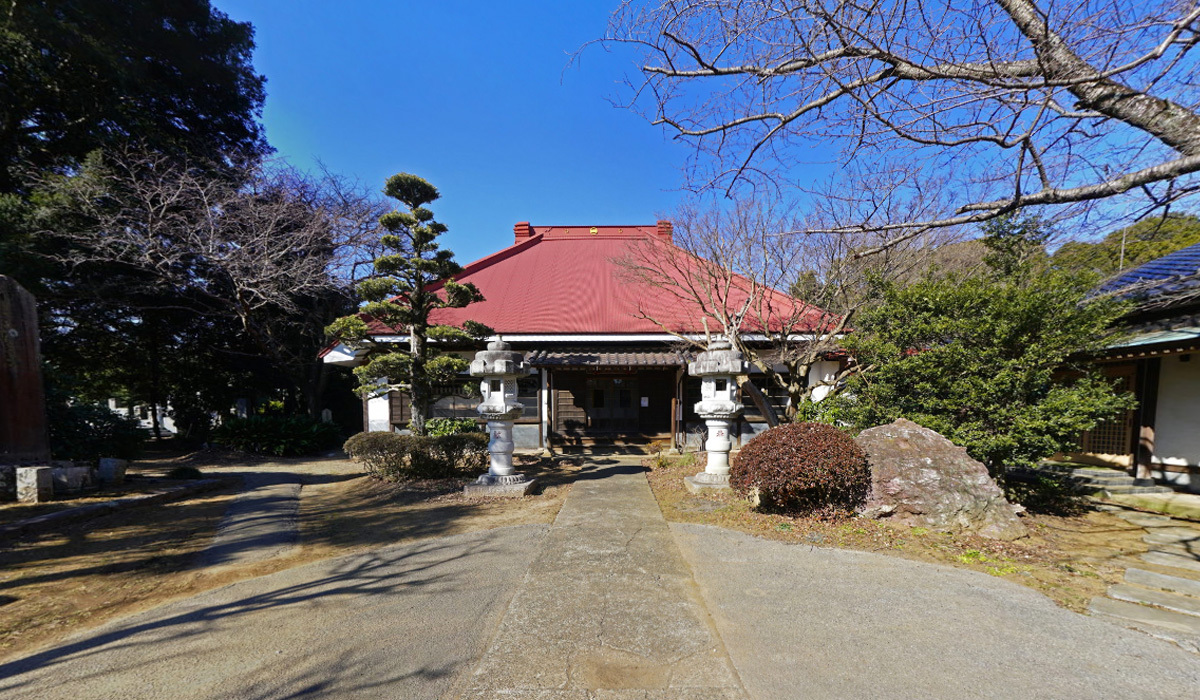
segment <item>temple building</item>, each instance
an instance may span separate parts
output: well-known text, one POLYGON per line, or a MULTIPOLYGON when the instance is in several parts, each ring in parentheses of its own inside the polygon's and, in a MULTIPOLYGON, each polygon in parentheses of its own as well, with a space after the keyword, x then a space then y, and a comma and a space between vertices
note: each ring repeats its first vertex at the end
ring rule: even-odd
MULTIPOLYGON (((457 281, 474 283, 486 299, 462 309, 438 309, 430 321, 454 326, 470 319, 484 324, 525 355, 536 372, 519 382, 519 400, 526 406, 513 431, 518 449, 570 445, 666 442, 681 447, 703 424, 692 410, 700 395, 700 380, 687 376, 686 363, 695 351, 683 338, 703 339, 720 329, 700 301, 680 293, 678 285, 694 285, 704 276, 691 274, 708 264, 674 245, 670 221, 647 226, 539 226, 517 223, 512 245, 465 266, 457 281), (629 270, 632 250, 669 262, 661 266, 662 281, 653 283, 629 270)), ((756 308, 768 310, 758 320, 799 343, 811 339, 830 318, 827 313, 779 291, 758 289, 748 280, 734 275, 720 303, 737 305, 754 295, 756 308)), ((407 396, 396 392, 365 401, 364 428, 370 430, 403 430, 409 421, 407 396)), ((430 417, 475 418, 477 400, 459 392, 438 400, 430 417)), ((745 415, 735 428, 736 443, 766 428, 764 417, 747 398, 745 415)), ((779 411, 786 405, 787 395, 752 372, 751 380, 779 411)), ((355 352, 341 344, 325 351, 325 362, 356 365, 355 352)), ((838 360, 816 362, 806 380, 817 383, 838 372, 838 360)), ((407 334, 376 326, 375 340, 407 342, 407 334)), ((753 340, 754 322, 745 322, 740 329, 753 340)), ((463 357, 471 357, 476 348, 462 350, 463 357)))

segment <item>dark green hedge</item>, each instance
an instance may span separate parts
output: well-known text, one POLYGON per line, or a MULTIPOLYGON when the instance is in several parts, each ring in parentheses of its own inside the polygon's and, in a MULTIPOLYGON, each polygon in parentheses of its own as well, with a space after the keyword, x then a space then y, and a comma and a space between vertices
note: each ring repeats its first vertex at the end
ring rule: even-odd
POLYGON ((269 415, 227 419, 213 432, 212 439, 223 446, 246 452, 284 457, 313 455, 336 448, 341 436, 340 432, 335 425, 321 422, 305 416, 278 416, 269 415))

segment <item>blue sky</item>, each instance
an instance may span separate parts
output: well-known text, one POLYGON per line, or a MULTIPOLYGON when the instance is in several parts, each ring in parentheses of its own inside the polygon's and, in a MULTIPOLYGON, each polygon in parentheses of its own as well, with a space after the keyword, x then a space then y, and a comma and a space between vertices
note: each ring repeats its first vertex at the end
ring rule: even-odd
POLYGON ((255 66, 267 79, 267 99, 263 118, 270 143, 294 165, 311 170, 320 161, 333 171, 379 189, 386 177, 401 170, 421 175, 438 187, 443 196, 432 208, 450 230, 441 240, 464 264, 512 243, 512 224, 526 220, 536 224, 650 224, 677 206, 687 148, 636 114, 610 102, 625 95, 620 82, 633 68, 633 56, 591 48, 573 65, 570 55, 586 42, 602 35, 616 0, 462 1, 422 2, 279 0, 215 0, 214 4, 235 19, 252 23, 256 30, 255 66))

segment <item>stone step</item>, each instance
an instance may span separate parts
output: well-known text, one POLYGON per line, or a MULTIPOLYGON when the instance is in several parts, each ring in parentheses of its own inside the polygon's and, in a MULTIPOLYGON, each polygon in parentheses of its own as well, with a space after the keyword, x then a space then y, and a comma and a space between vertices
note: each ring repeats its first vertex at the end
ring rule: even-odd
POLYGON ((1093 613, 1174 632, 1186 638, 1200 638, 1200 618, 1190 615, 1182 614, 1140 604, 1103 597, 1097 597, 1092 600, 1088 610, 1093 613))
POLYGON ((1129 477, 1128 473, 1122 470, 1099 467, 1076 467, 1067 472, 1074 476, 1097 477, 1129 477))
MULTIPOLYGON (((1196 617, 1200 626, 1200 600, 1190 596, 1127 584, 1115 584, 1108 589, 1107 596, 1113 599, 1153 606, 1174 612, 1196 617)), ((1199 625, 1196 632, 1200 633, 1199 625)))
POLYGON ((1200 545, 1200 530, 1191 528, 1170 526, 1166 527, 1156 528, 1149 534, 1143 537, 1143 541, 1152 544, 1178 544, 1182 545, 1191 544, 1200 545))
POLYGON ((1192 571, 1200 572, 1200 560, 1192 556, 1184 556, 1167 552, 1151 551, 1141 555, 1141 559, 1149 563, 1161 566, 1177 568, 1192 571))
POLYGON ((1134 485, 1136 480, 1132 477, 1123 475, 1111 475, 1113 476, 1071 474, 1069 478, 1074 481, 1082 483, 1097 485, 1134 485))
POLYGON ((1119 485, 1111 486, 1103 485, 1096 488, 1106 492, 1111 495, 1146 494, 1163 494, 1173 492, 1168 487, 1156 486, 1129 486, 1119 485))
POLYGON ((1138 568, 1132 567, 1126 569, 1124 579, 1127 583, 1164 590, 1196 597, 1200 600, 1200 578, 1190 578, 1183 576, 1170 575, 1138 568))
POLYGON ((1168 516, 1141 512, 1137 511, 1118 512, 1116 516, 1136 526, 1147 528, 1153 528, 1178 527, 1177 523, 1168 516))
MULTIPOLYGON (((1200 560, 1200 543, 1194 543, 1190 544, 1182 543, 1160 543, 1150 542, 1151 546, 1148 550, 1171 554, 1200 560)), ((1152 535, 1143 536, 1143 541, 1147 541, 1152 535)))

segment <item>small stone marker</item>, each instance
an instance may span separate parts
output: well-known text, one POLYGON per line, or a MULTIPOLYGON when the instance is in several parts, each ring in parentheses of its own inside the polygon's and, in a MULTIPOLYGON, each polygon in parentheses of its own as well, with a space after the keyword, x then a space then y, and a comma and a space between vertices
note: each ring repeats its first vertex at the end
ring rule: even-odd
POLYGON ((21 467, 16 469, 16 488, 18 500, 24 503, 39 503, 49 501, 53 495, 53 488, 52 467, 21 467))
POLYGON ((471 376, 482 378, 481 385, 482 400, 476 411, 487 420, 490 462, 488 473, 463 488, 466 496, 521 496, 529 494, 536 485, 536 479, 530 480, 515 471, 513 465, 513 420, 522 414, 524 406, 516 400, 518 378, 529 374, 530 370, 522 353, 513 350, 498 337, 485 350, 478 352, 470 367, 471 376))
POLYGON ((51 468, 53 486, 55 493, 66 494, 76 493, 96 486, 92 468, 86 466, 82 467, 72 466, 55 466, 51 468))
POLYGON ((705 444, 707 459, 705 471, 684 479, 688 491, 696 493, 704 489, 729 488, 729 454, 732 448, 731 429, 744 407, 737 399, 736 376, 746 372, 748 365, 740 351, 733 350, 729 340, 716 340, 688 366, 689 375, 702 378, 702 399, 695 404, 695 412, 706 421, 708 435, 705 444))
POLYGON ((106 485, 120 485, 124 483, 128 460, 113 458, 100 458, 98 465, 98 478, 100 482, 106 485))

